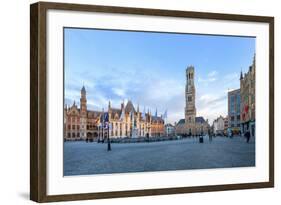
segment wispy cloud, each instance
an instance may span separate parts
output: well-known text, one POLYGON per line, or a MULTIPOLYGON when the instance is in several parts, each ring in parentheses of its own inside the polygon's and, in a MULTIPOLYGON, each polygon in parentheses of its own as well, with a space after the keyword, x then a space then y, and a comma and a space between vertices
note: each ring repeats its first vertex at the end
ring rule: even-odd
POLYGON ((225 76, 222 77, 222 82, 224 86, 227 90, 226 92, 229 91, 237 89, 240 87, 239 72, 233 72, 235 73, 230 73, 225 75, 225 76))
POLYGON ((112 90, 117 96, 121 97, 125 97, 126 95, 126 90, 121 88, 112 88, 112 90))
POLYGON ((209 74, 208 72, 208 77, 213 77, 217 76, 218 72, 215 70, 211 71, 209 74))
POLYGON ((225 82, 236 81, 240 80, 239 79, 239 73, 237 72, 233 73, 231 73, 224 76, 223 79, 225 82))
POLYGON ((186 65, 191 64, 195 65, 196 101, 197 115, 201 115, 211 120, 218 116, 227 114, 227 90, 239 88, 239 78, 240 68, 248 65, 252 58, 255 42, 252 38, 229 37, 194 35, 180 35, 134 32, 84 30, 70 30, 66 34, 65 43, 66 47, 65 58, 65 102, 71 104, 75 101, 79 103, 81 86, 85 85, 87 92, 87 101, 89 109, 101 110, 103 108, 107 108, 109 99, 113 107, 120 107, 120 103, 129 99, 133 101, 135 105, 139 104, 141 111, 145 107, 154 113, 156 108, 161 115, 168 108, 168 121, 172 123, 184 117, 185 97, 185 71, 186 65), (219 48, 214 52, 213 46, 219 48), (242 56, 241 50, 245 51, 242 56))
POLYGON ((208 119, 211 124, 212 122, 212 121, 220 115, 221 115, 225 116, 227 112, 227 97, 226 93, 224 93, 219 95, 215 94, 206 94, 199 97, 198 102, 198 111, 198 115, 203 116, 208 119))
POLYGON ((204 83, 206 85, 210 84, 208 83, 212 83, 216 81, 217 81, 217 77, 218 73, 216 70, 212 70, 214 71, 209 72, 205 78, 203 78, 199 76, 198 81, 200 83, 204 83))
POLYGON ((65 98, 79 100, 80 96, 80 91, 83 81, 87 91, 88 107, 91 109, 96 109, 100 110, 107 107, 109 99, 114 107, 120 107, 120 103, 124 100, 129 99, 133 101, 135 105, 140 104, 141 110, 145 107, 154 113, 155 109, 157 108, 159 115, 167 109, 169 110, 169 121, 173 123, 184 117, 184 106, 185 98, 184 94, 185 90, 185 82, 170 78, 168 76, 159 78, 157 74, 152 74, 153 70, 150 74, 140 71, 137 72, 133 69, 114 72, 110 69, 101 74, 97 74, 98 78, 94 77, 91 74, 85 75, 82 79, 81 74, 76 74, 76 81, 68 81, 66 87, 65 98), (84 82, 90 82, 90 86, 84 82))
MULTIPOLYGON (((80 91, 83 81, 87 90, 88 106, 91 109, 95 109, 100 110, 107 107, 109 99, 114 107, 120 107, 120 105, 123 100, 127 101, 129 99, 133 101, 135 105, 139 104, 141 111, 145 107, 154 113, 157 107, 159 115, 168 109, 168 116, 169 122, 173 123, 184 117, 185 97, 185 81, 167 77, 159 79, 157 75, 148 75, 144 72, 137 73, 137 79, 135 76, 136 72, 131 70, 130 72, 124 71, 119 73, 113 72, 109 70, 102 75, 98 75, 100 78, 94 78, 90 75, 84 76, 83 80, 72 81, 65 93, 65 95, 68 100, 65 102, 70 102, 69 98, 79 100, 80 96, 80 91), (90 87, 86 82, 90 82, 90 87)), ((220 115, 226 115, 227 109, 227 89, 213 90, 213 92, 209 92, 203 89, 200 84, 196 87, 199 89, 199 93, 196 99, 197 115, 203 116, 211 122, 213 120, 220 115)), ((218 71, 213 71, 207 74, 209 82, 213 82, 213 79, 218 77, 218 71)), ((231 74, 224 76, 225 80, 235 78, 235 74, 231 74)))

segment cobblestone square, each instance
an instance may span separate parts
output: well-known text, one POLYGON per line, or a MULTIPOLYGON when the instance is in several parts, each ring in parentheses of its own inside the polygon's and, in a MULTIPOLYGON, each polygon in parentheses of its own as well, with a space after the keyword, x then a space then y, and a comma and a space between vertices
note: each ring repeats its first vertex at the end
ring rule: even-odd
POLYGON ((210 142, 207 136, 204 136, 204 143, 199 143, 198 138, 189 138, 180 140, 156 142, 130 143, 111 143, 112 151, 107 151, 107 143, 87 143, 84 141, 64 142, 64 176, 77 175, 107 174, 116 173, 142 172, 161 171, 198 169, 219 168, 246 167, 255 166, 255 142, 253 138, 247 144, 244 137, 235 137, 231 138, 223 137, 216 137, 210 142))

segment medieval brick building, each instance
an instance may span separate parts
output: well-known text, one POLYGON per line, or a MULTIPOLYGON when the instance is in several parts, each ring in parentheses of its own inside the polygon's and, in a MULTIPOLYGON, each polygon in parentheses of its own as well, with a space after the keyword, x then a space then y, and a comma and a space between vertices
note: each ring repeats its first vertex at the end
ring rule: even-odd
POLYGON ((113 108, 109 100, 109 102, 107 111, 99 111, 89 110, 87 107, 86 88, 83 86, 81 90, 80 107, 78 107, 74 101, 73 105, 69 107, 65 106, 64 113, 64 126, 65 130, 64 135, 64 139, 67 140, 104 139, 108 137, 112 138, 127 137, 144 137, 163 136, 165 131, 164 126, 164 121, 162 117, 156 116, 152 116, 150 112, 140 112, 138 105, 136 110, 131 101, 128 101, 126 105, 122 102, 120 108, 113 108))
POLYGON ((241 103, 240 107, 241 125, 241 132, 243 133, 247 131, 250 131, 251 136, 255 136, 255 70, 256 66, 255 59, 255 55, 251 66, 249 68, 248 72, 243 75, 242 71, 240 77, 240 87, 241 103))

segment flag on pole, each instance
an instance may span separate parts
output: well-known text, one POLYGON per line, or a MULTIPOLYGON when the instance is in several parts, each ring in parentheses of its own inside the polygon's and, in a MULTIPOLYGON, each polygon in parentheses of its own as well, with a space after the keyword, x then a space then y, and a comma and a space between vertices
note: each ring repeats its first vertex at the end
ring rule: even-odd
POLYGON ((102 122, 102 125, 105 129, 107 126, 109 121, 109 117, 108 113, 104 113, 103 111, 103 115, 102 113, 100 121, 102 122))
POLYGON ((104 116, 104 121, 107 122, 109 121, 109 117, 108 113, 105 113, 104 116))

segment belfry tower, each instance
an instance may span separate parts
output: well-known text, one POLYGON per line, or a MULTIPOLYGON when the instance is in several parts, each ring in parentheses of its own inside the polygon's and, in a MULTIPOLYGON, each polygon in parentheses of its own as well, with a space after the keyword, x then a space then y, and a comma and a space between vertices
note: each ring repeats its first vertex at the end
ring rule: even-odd
POLYGON ((82 139, 86 139, 87 135, 87 103, 86 94, 86 90, 84 86, 84 84, 81 90, 80 107, 80 136, 82 139))
POLYGON ((193 66, 189 66, 186 70, 186 80, 185 97, 186 101, 185 114, 185 120, 186 130, 186 134, 195 134, 195 120, 196 116, 195 97, 195 92, 194 77, 195 71, 194 73, 194 68, 193 66))
POLYGON ((87 103, 86 94, 86 90, 84 86, 83 86, 81 90, 80 106, 81 115, 82 117, 86 117, 87 113, 87 103))

